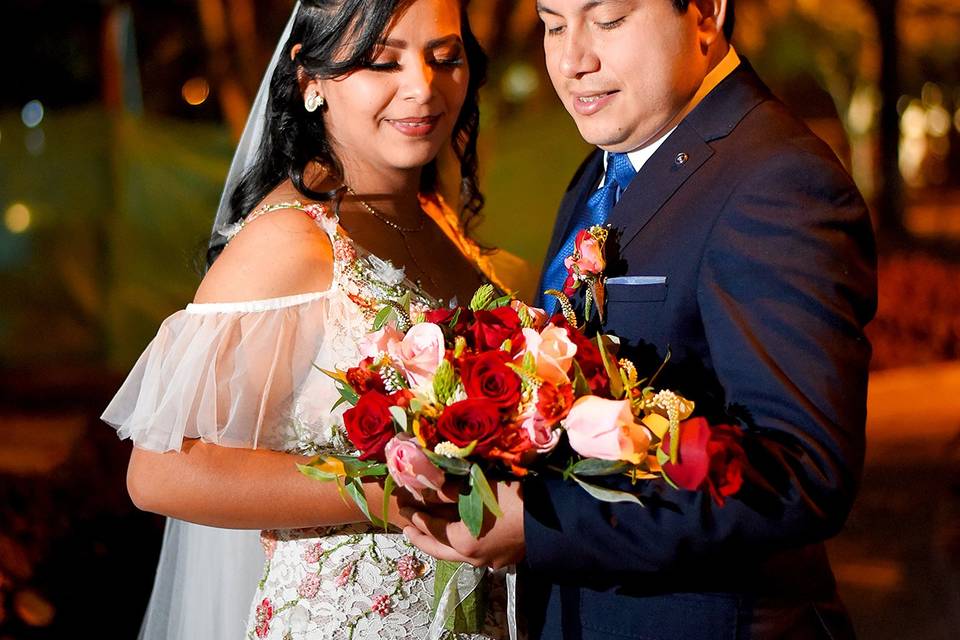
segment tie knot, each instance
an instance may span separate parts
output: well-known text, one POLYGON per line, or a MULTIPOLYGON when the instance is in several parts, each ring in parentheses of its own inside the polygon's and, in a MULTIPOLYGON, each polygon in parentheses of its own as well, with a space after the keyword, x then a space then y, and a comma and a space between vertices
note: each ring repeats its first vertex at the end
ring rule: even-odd
POLYGON ((626 153, 608 153, 607 157, 606 180, 616 182, 619 187, 620 191, 626 190, 636 173, 636 172, 626 153))

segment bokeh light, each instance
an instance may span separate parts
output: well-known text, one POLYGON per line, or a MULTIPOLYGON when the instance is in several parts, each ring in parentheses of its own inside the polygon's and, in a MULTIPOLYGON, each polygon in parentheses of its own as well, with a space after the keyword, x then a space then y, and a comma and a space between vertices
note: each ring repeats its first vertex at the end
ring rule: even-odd
POLYGON ((42 128, 36 128, 29 131, 24 138, 24 144, 29 154, 33 156, 39 156, 44 152, 46 145, 46 137, 42 128))
POLYGON ((537 90, 539 83, 537 72, 530 63, 518 62, 511 65, 504 74, 501 85, 504 96, 509 102, 521 102, 525 100, 537 90))
POLYGON ((184 83, 182 90, 183 99, 189 104, 195 106, 203 104, 209 96, 210 88, 208 81, 202 77, 194 77, 184 83))
POLYGON ((21 111, 21 119, 24 125, 30 128, 36 127, 42 122, 44 115, 44 108, 42 104, 39 100, 32 100, 25 104, 21 111))
POLYGON ((17 202, 10 206, 6 211, 4 218, 4 222, 7 229, 12 233, 18 234, 24 232, 31 226, 32 216, 30 209, 25 204, 17 202))

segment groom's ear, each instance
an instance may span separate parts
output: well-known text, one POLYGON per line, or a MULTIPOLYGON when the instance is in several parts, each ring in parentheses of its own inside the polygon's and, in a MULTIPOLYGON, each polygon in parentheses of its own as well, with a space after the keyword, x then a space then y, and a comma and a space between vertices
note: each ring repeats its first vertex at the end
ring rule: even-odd
POLYGON ((698 17, 698 30, 701 47, 706 49, 715 44, 719 39, 724 38, 724 25, 726 20, 727 6, 727 0, 690 0, 690 8, 696 9, 698 17))

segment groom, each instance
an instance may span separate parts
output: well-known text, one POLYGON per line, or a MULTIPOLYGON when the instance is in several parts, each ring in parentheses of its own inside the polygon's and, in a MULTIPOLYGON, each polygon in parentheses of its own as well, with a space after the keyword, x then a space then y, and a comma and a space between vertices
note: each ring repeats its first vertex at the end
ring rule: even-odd
POLYGON ((719 508, 702 492, 682 492, 656 480, 635 486, 645 505, 599 503, 574 484, 548 474, 497 487, 504 515, 476 542, 460 524, 420 510, 405 532, 416 545, 436 557, 495 566, 518 563, 521 589, 520 609, 532 638, 609 639, 851 638, 853 633, 839 600, 822 542, 840 531, 856 493, 864 455, 865 394, 870 347, 862 332, 875 309, 874 243, 863 200, 830 149, 784 108, 731 46, 734 0, 539 0, 547 67, 556 90, 585 140, 597 146, 576 173, 562 201, 540 289, 560 288, 576 231, 601 222, 611 227, 606 313, 602 331, 621 337, 621 354, 650 372, 670 348, 671 359, 659 383, 697 401, 697 410, 716 421, 735 413, 743 429, 748 462, 741 491, 719 508))

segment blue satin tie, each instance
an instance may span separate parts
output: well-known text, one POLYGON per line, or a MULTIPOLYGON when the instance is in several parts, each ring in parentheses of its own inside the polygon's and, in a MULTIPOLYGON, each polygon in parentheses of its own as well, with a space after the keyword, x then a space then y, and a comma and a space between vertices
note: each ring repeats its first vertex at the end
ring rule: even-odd
MULTIPOLYGON (((543 286, 540 294, 549 289, 561 290, 567 276, 567 269, 563 261, 574 252, 576 236, 580 230, 603 224, 622 193, 636 174, 636 172, 626 153, 608 153, 604 185, 593 193, 582 210, 574 216, 570 223, 571 231, 558 252, 553 258, 545 272, 542 282, 543 286)), ((549 309, 555 308, 555 298, 544 298, 545 306, 549 309)))

